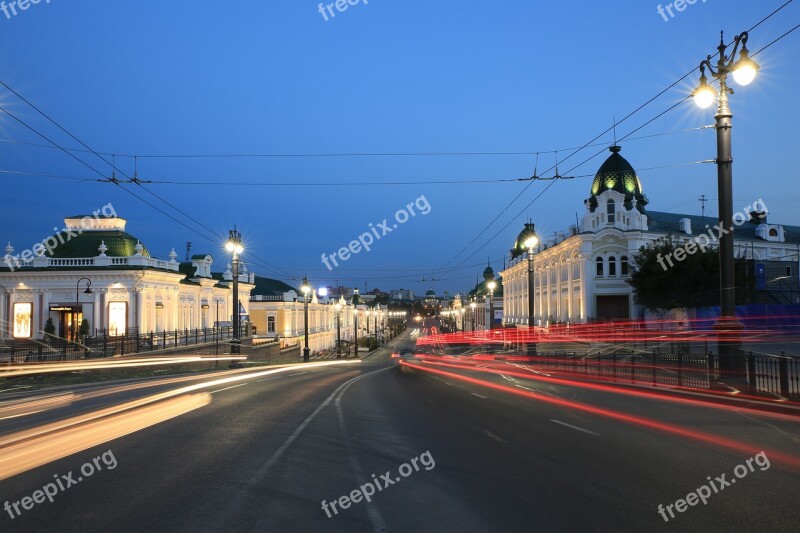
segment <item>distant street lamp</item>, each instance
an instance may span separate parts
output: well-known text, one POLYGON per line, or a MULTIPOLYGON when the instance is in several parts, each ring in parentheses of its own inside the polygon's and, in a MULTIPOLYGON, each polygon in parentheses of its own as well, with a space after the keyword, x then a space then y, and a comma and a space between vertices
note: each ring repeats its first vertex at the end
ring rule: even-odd
POLYGON ((232 317, 233 323, 233 335, 231 349, 231 353, 239 353, 239 346, 241 342, 240 333, 240 318, 238 288, 239 278, 239 256, 244 250, 241 239, 241 235, 235 228, 229 231, 229 239, 225 245, 225 249, 232 254, 233 284, 233 313, 232 317))
POLYGON ((487 329, 493 329, 494 319, 493 294, 497 284, 494 280, 488 281, 487 287, 489 290, 489 323, 487 329))
POLYGON ((358 320, 358 309, 354 307, 353 315, 354 313, 354 354, 357 358, 358 354, 358 327, 359 329, 358 320))
POLYGON ((303 361, 308 362, 310 358, 309 337, 309 294, 311 290, 308 279, 304 276, 302 283, 301 290, 304 295, 304 338, 303 361))
POLYGON ((461 317, 461 331, 464 332, 465 330, 465 315, 466 311, 464 307, 461 307, 460 311, 461 317))
POLYGON ((474 301, 470 303, 471 313, 471 328, 474 333, 476 326, 475 321, 476 305, 477 307, 476 302, 474 302, 474 301))
POLYGON ((341 315, 340 317, 342 306, 340 303, 336 303, 335 306, 336 315, 337 331, 337 340, 336 344, 337 348, 337 359, 341 359, 341 315))
POLYGON ((82 309, 79 298, 79 288, 82 281, 86 281, 86 289, 83 293, 89 295, 93 294, 91 287, 91 280, 86 277, 81 277, 76 284, 76 306, 75 317, 73 321, 73 340, 77 340, 78 337, 80 324, 77 323, 79 318, 79 314, 82 314, 82 309))
POLYGON ((727 48, 722 33, 718 50, 719 56, 715 70, 711 63, 710 55, 700 63, 699 68, 701 75, 699 85, 692 94, 695 102, 702 109, 709 108, 717 97, 718 107, 716 114, 718 184, 719 240, 720 286, 720 316, 714 327, 719 331, 728 331, 733 334, 720 344, 720 367, 728 379, 743 381, 746 368, 745 359, 740 352, 738 338, 743 325, 736 319, 735 304, 735 275, 732 176, 732 144, 731 140, 732 114, 729 104, 728 94, 734 91, 728 87, 727 80, 729 73, 740 86, 747 86, 753 81, 760 66, 750 59, 747 47, 748 31, 734 37, 734 49, 730 56, 725 55, 727 48), (709 85, 705 73, 706 67, 719 82, 719 91, 709 85), (736 60, 736 54, 741 44, 740 58, 736 60))

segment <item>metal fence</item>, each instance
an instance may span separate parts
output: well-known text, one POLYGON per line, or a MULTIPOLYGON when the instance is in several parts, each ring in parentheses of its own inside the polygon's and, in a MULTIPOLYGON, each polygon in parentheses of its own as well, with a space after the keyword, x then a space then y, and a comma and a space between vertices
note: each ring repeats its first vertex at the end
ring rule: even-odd
MULTIPOLYGON (((632 354, 628 355, 616 353, 598 355, 564 352, 537 353, 532 364, 563 371, 573 374, 605 378, 610 381, 637 384, 661 385, 711 390, 720 377, 719 355, 711 354, 672 353, 632 354)), ((744 356, 747 362, 746 381, 752 392, 777 395, 800 400, 800 358, 748 354, 744 356)))
POLYGON ((232 327, 225 327, 140 333, 132 329, 124 336, 112 336, 105 330, 96 330, 95 335, 78 342, 71 341, 63 338, 53 337, 43 340, 9 341, 0 345, 0 362, 9 363, 44 362, 110 357, 141 353, 226 340, 233 337, 232 327))

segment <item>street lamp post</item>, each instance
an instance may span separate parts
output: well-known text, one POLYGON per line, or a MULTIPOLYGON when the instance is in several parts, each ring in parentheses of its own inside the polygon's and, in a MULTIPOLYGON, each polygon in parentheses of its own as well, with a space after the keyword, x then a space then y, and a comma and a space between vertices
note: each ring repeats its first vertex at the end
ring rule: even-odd
POLYGON ((720 295, 720 316, 714 327, 719 332, 725 331, 729 332, 720 344, 720 368, 728 379, 743 382, 746 369, 745 359, 740 352, 739 333, 743 327, 736 317, 735 306, 735 282, 734 237, 732 181, 732 144, 731 140, 732 118, 728 95, 733 93, 727 82, 728 75, 732 75, 737 84, 745 86, 751 83, 756 75, 759 67, 750 57, 747 49, 748 31, 734 37, 734 49, 730 56, 726 55, 727 46, 721 34, 716 72, 712 64, 710 55, 699 64, 701 76, 699 85, 692 94, 695 102, 700 108, 706 109, 712 105, 715 97, 719 100, 716 115, 717 151, 719 231, 720 295), (719 91, 714 90, 708 83, 705 73, 706 67, 719 82, 719 91), (735 57, 741 44, 739 60, 735 57))
POLYGON ((535 320, 535 280, 534 257, 534 250, 540 241, 534 229, 534 224, 526 224, 527 236, 523 243, 528 251, 527 255, 528 269, 528 336, 526 344, 529 355, 535 355, 535 348, 533 331, 535 320))
POLYGON ((337 359, 341 359, 341 317, 340 315, 342 306, 340 303, 336 303, 335 306, 336 313, 337 331, 337 340, 336 344, 337 348, 337 359))
POLYGON ((233 337, 231 341, 231 353, 238 354, 241 341, 240 334, 240 323, 239 300, 238 290, 239 274, 239 256, 244 250, 241 238, 241 234, 235 228, 229 231, 229 239, 225 245, 226 250, 232 254, 233 284, 233 312, 232 316, 233 324, 233 337))
POLYGON ((495 281, 492 280, 488 282, 487 287, 489 290, 489 321, 487 329, 489 330, 493 329, 493 325, 494 321, 493 317, 494 313, 493 300, 493 293, 497 285, 495 281))
MULTIPOLYGON (((358 310, 356 307, 353 312, 354 314, 354 356, 358 357, 358 326, 359 328, 358 321, 358 310)), ((355 308, 355 303, 354 306, 355 308)))
POLYGON ((73 321, 73 340, 77 340, 80 326, 77 322, 80 314, 82 314, 81 306, 79 298, 79 288, 82 281, 86 281, 86 289, 83 293, 89 295, 93 294, 91 287, 91 280, 86 277, 81 277, 76 284, 76 306, 75 317, 73 321))
POLYGON ((471 313, 471 329, 474 333, 476 327, 475 320, 476 307, 476 303, 474 301, 470 303, 471 313))
POLYGON ((302 283, 301 290, 304 295, 304 337, 303 360, 304 362, 308 362, 310 358, 309 337, 309 301, 308 296, 311 290, 307 277, 304 277, 302 283))
POLYGON ((465 330, 465 315, 466 311, 464 307, 461 307, 460 311, 461 317, 461 331, 464 332, 465 330))

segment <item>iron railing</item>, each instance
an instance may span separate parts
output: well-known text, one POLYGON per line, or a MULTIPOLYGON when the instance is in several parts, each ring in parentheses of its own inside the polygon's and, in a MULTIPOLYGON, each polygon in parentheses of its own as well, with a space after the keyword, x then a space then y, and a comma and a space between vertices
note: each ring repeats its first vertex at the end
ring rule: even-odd
POLYGON ((7 363, 47 362, 119 356, 220 341, 231 339, 233 334, 231 326, 224 326, 215 328, 191 329, 141 333, 130 329, 125 335, 119 336, 110 335, 107 330, 96 330, 95 335, 78 342, 52 336, 43 340, 9 341, 0 345, 0 362, 7 363))

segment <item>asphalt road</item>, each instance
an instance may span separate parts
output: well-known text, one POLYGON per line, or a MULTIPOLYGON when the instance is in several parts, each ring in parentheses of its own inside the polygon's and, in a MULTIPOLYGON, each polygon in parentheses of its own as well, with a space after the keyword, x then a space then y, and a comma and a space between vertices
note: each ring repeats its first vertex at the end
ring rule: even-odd
MULTIPOLYGON (((800 424, 794 420, 543 382, 514 375, 499 375, 432 365, 432 369, 452 375, 424 371, 400 372, 392 366, 387 348, 357 364, 290 370, 218 384, 220 377, 249 374, 235 373, 137 389, 91 388, 95 394, 25 416, 0 419, 0 440, 45 424, 191 385, 197 388, 177 396, 195 395, 210 400, 178 416, 0 480, 0 506, 9 500, 12 511, 0 509, 0 531, 415 531, 796 531, 800 518, 800 424), (657 511, 724 474, 730 485, 717 492, 666 522, 657 511), (82 480, 27 510, 12 505, 56 479, 71 473, 82 480), (340 499, 364 484, 381 483, 369 502, 341 503, 340 499), (733 470, 764 449, 770 464, 751 462, 752 470, 737 480, 733 470), (718 437, 719 443, 675 433, 678 429, 718 437), (97 457, 90 476, 81 476, 81 466, 97 457), (571 401, 601 409, 602 413, 575 408, 571 401), (664 427, 646 426, 637 421, 644 417, 664 427), (608 413, 640 417, 624 420, 608 413), (461 380, 459 376, 479 379, 481 383, 461 380)), ((53 451, 69 442, 53 439, 53 451)), ((414 345, 409 334, 403 335, 402 344, 414 345)))

